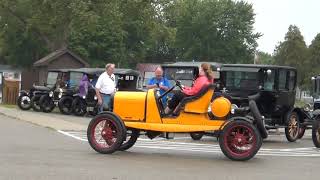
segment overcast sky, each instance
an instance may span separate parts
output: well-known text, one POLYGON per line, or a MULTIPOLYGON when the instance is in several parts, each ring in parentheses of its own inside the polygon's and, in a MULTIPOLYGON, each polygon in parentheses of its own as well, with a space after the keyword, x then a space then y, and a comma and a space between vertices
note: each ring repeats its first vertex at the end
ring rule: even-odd
POLYGON ((304 37, 308 46, 313 39, 320 31, 320 0, 244 0, 252 4, 256 15, 255 30, 257 32, 261 32, 263 35, 258 41, 259 46, 258 49, 272 54, 275 47, 279 41, 283 41, 286 33, 290 24, 293 24, 298 26, 304 37))

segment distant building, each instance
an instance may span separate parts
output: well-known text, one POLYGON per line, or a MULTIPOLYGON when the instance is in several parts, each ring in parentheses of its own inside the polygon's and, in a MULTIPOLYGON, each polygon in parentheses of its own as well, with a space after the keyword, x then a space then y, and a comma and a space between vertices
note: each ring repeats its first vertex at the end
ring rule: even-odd
POLYGON ((22 89, 30 89, 34 83, 35 84, 43 85, 46 81, 48 70, 53 69, 61 69, 78 68, 89 67, 89 64, 83 59, 71 51, 67 49, 63 48, 55 51, 42 58, 34 63, 32 69, 26 70, 22 72, 22 89))

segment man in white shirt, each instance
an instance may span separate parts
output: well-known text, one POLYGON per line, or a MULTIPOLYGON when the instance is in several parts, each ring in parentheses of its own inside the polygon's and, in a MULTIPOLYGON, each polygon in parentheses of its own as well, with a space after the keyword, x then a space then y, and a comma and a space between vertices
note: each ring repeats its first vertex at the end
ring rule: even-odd
POLYGON ((102 112, 104 108, 105 107, 110 108, 110 101, 111 97, 115 92, 116 88, 115 79, 115 75, 113 74, 115 67, 115 65, 113 64, 107 64, 106 67, 106 72, 102 73, 99 77, 95 87, 96 87, 96 93, 98 100, 98 105, 100 106, 99 111, 100 112, 102 112))

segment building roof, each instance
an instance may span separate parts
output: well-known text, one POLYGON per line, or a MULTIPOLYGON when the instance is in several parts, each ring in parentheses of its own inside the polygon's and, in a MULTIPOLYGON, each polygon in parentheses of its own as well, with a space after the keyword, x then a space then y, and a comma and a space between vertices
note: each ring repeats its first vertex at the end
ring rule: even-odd
POLYGON ((22 71, 9 65, 1 65, 0 63, 0 72, 14 71, 15 72, 20 72, 22 71))
POLYGON ((89 64, 84 60, 80 57, 71 51, 65 48, 64 48, 55 51, 42 58, 34 63, 33 65, 37 67, 38 66, 45 66, 49 64, 50 62, 67 53, 74 57, 77 60, 81 63, 85 65, 85 66, 89 66, 89 64))

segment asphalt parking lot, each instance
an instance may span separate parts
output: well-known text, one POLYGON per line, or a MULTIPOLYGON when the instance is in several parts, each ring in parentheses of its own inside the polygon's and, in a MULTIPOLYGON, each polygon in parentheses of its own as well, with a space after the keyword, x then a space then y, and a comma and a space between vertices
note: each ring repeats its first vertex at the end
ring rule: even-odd
MULTIPOLYGON (((258 154, 252 160, 245 162, 235 162, 226 158, 222 153, 215 138, 211 137, 205 137, 199 141, 194 141, 186 134, 176 134, 173 140, 158 138, 150 140, 142 136, 137 142, 134 147, 126 152, 117 152, 111 155, 105 155, 99 154, 92 150, 87 142, 85 130, 64 129, 58 130, 32 124, 6 116, 0 115, 1 136, 0 161, 4 162, 0 168, 0 179, 218 179, 299 179, 303 178, 312 179, 317 178, 318 163, 320 159, 320 151, 313 146, 309 130, 304 138, 294 143, 288 143, 282 133, 273 132, 268 139, 264 141, 263 145, 258 154)), ((84 127, 89 123, 90 117, 82 118, 57 114, 50 114, 41 113, 37 115, 43 119, 45 117, 80 124, 84 127)), ((34 112, 27 112, 24 117, 34 112)))

